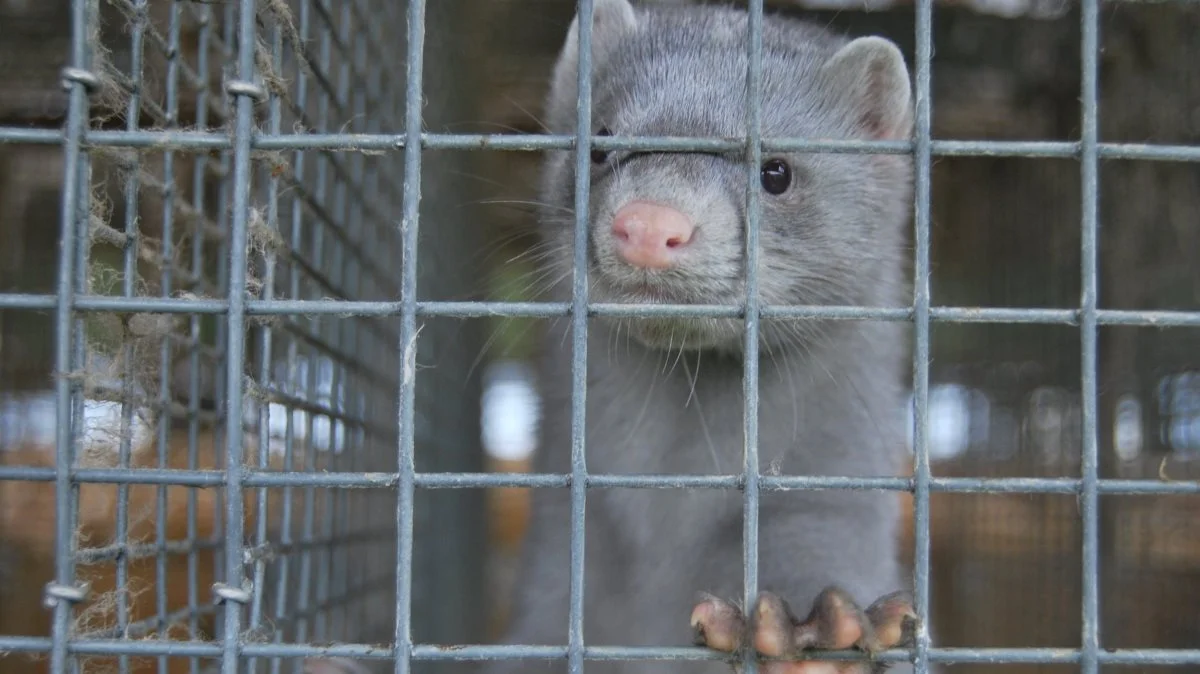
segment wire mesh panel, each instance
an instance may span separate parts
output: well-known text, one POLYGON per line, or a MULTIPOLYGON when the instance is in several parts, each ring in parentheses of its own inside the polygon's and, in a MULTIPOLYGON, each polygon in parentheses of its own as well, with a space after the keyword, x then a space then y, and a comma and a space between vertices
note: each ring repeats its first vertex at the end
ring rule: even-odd
MULTIPOLYGON (((1132 469, 1105 471, 1108 443, 1122 452, 1121 415, 1138 416, 1136 402, 1102 406, 1100 336, 1118 331, 1200 327, 1194 303, 1151 310, 1134 300, 1102 304, 1102 161, 1200 162, 1194 136, 1158 144, 1101 138, 1100 3, 1083 0, 1074 15, 1079 88, 1072 140, 941 140, 933 134, 934 29, 932 0, 917 1, 909 19, 916 122, 913 142, 873 143, 761 137, 762 0, 750 1, 745 138, 612 138, 591 135, 590 29, 581 29, 576 130, 569 135, 454 133, 452 126, 480 109, 481 53, 458 38, 485 23, 482 5, 461 0, 232 0, 225 2, 74 0, 67 8, 9 1, 3 11, 44 22, 64 34, 61 94, 13 88, 0 142, 27 154, 6 158, 1 171, 54 176, 21 184, 20 212, 39 213, 40 226, 11 229, 53 264, 54 275, 7 271, 0 297, 5 325, 27 320, 19 359, 3 351, 3 372, 16 383, 52 373, 52 393, 5 400, 24 422, 0 425, 2 504, 0 667, 55 671, 234 671, 330 666, 329 657, 349 657, 402 673, 422 666, 517 658, 556 659, 578 673, 595 660, 730 659, 698 648, 590 646, 584 621, 585 513, 592 488, 740 490, 744 604, 758 593, 759 502, 764 493, 815 489, 911 492, 910 562, 918 616, 929 622, 940 572, 978 583, 967 557, 950 569, 934 566, 939 532, 955 526, 934 505, 955 498, 993 499, 1011 511, 1036 500, 1045 519, 1039 545, 1056 547, 1068 596, 1044 622, 1070 625, 1078 647, 1049 641, 1016 647, 938 646, 937 633, 921 630, 913 650, 878 656, 917 664, 1060 664, 1090 672, 1113 666, 1200 666, 1197 649, 1112 648, 1101 622, 1138 610, 1137 601, 1102 597, 1109 578, 1145 574, 1152 564, 1184 568, 1190 553, 1145 532, 1168 517, 1151 506, 1106 520, 1102 498, 1198 498, 1198 482, 1132 469), (463 182, 486 152, 534 153, 548 148, 573 152, 575 203, 587 203, 592 150, 743 151, 747 160, 747 294, 741 306, 626 306, 589 301, 587 209, 576 209, 571 302, 478 302, 481 209, 464 207, 463 182), (745 456, 741 472, 719 475, 604 475, 589 471, 585 441, 589 319, 656 315, 744 319, 745 456), (913 474, 875 478, 780 476, 760 464, 757 443, 759 321, 780 318, 911 323, 913 474), (846 153, 911 153, 916 168, 910 304, 899 308, 765 306, 758 294, 759 164, 773 150, 846 153), (1072 201, 1076 273, 1062 305, 1028 308, 934 301, 935 159, 977 157, 1071 162, 1078 188, 1052 197, 1072 201), (566 320, 573 357, 569 464, 565 474, 485 474, 480 453, 475 359, 484 347, 476 319, 497 316, 566 320), (481 489, 497 487, 560 489, 569 493, 570 607, 561 645, 478 646, 483 625, 481 489), (1028 405, 1018 443, 1042 463, 1000 478, 981 477, 970 456, 933 469, 945 399, 975 409, 1001 410, 982 396, 930 384, 936 378, 970 382, 976 374, 934 372, 939 337, 956 344, 972 328, 1001 324, 1053 330, 1077 352, 1055 386, 1015 378, 1011 406, 1028 405), (54 420, 47 436, 26 429, 38 415, 54 420)), ((1139 399, 1155 398, 1161 446, 1195 448, 1194 376, 1158 372, 1139 399)), ((974 444, 995 455, 1005 435, 985 432, 974 444)), ((588 18, 598 0, 580 0, 569 8, 588 18)), ((986 606, 966 613, 989 633, 986 606)))
POLYGON ((474 283, 467 265, 477 234, 438 178, 459 169, 457 158, 432 158, 423 168, 434 187, 421 192, 422 164, 404 145, 409 96, 435 114, 463 115, 471 95, 450 44, 423 45, 424 22, 448 22, 457 3, 445 2, 429 13, 395 2, 82 0, 70 3, 6 3, 4 28, 45 29, 25 46, 40 55, 57 47, 61 72, 47 80, 43 62, 6 51, 3 144, 7 176, 24 163, 29 186, 12 190, 28 208, 7 208, 2 216, 17 248, 48 256, 54 278, 18 264, 0 299, 11 348, 4 351, 6 399, 0 452, 2 671, 117 671, 298 670, 313 652, 271 644, 377 643, 384 654, 394 635, 398 589, 419 640, 445 639, 448 624, 471 635, 473 621, 459 610, 478 590, 481 515, 470 499, 406 492, 403 509, 396 508, 402 469, 475 471, 479 464, 476 384, 468 365, 479 350, 472 325, 428 319, 414 328, 415 279, 428 297, 462 296, 474 283), (418 246, 417 214, 438 224, 418 246), (398 587, 397 559, 414 575, 398 587), (433 84, 421 90, 422 54, 433 84), (409 542, 397 555, 397 525, 409 542), (411 556, 413 533, 426 554, 411 556), (320 146, 336 134, 335 152, 320 146), (56 222, 57 238, 40 237, 56 222), (405 88, 406 62, 415 83, 405 88))
MULTIPOLYGON (((909 513, 907 554, 924 580, 935 637, 955 649, 930 648, 931 660, 969 669, 1073 670, 1079 668, 1192 664, 1195 651, 1157 651, 1193 645, 1197 626, 1190 613, 1129 599, 1195 591, 1196 575, 1185 572, 1152 584, 1129 558, 1130 535, 1156 550, 1154 565, 1196 558, 1168 541, 1194 536, 1194 528, 1182 525, 1197 497, 1191 466, 1178 451, 1164 454, 1139 433, 1158 433, 1133 399, 1158 407, 1141 394, 1120 395, 1132 352, 1166 354, 1194 338, 1194 275, 1180 272, 1190 253, 1157 257, 1166 281, 1150 284, 1138 274, 1157 274, 1147 227, 1173 227, 1180 241, 1193 242, 1194 203, 1186 194, 1196 175, 1195 125, 1187 120, 1195 100, 1196 68, 1170 62, 1188 63, 1195 9, 1040 4, 1056 21, 996 20, 989 26, 952 11, 912 5, 885 18, 847 18, 857 6, 817 15, 818 24, 857 24, 853 34, 885 32, 909 52, 919 88, 925 65, 927 106, 948 98, 942 119, 927 109, 927 149, 923 216, 916 210, 916 262, 925 256, 931 296, 924 353, 918 329, 914 376, 914 447, 928 449, 928 502, 922 505, 920 458, 914 480, 890 483, 915 492, 916 517, 909 513), (1087 337, 1089 310, 1094 309, 1095 334, 1087 337), (1172 294, 1170 301, 1147 290, 1152 285, 1172 294), (962 362, 982 365, 976 371, 955 368, 962 362), (928 65, 936 35, 939 59, 928 65), (1144 335, 1135 341, 1113 336, 1134 332, 1144 335), (946 83, 932 95, 940 71, 946 83), (986 587, 988 600, 971 597, 986 587), (1173 81, 1172 94, 1158 84, 1173 81)), ((598 138, 592 149, 676 151, 742 148, 737 141, 598 138)), ((922 315, 919 301, 902 312, 769 308, 763 314, 915 321, 922 315)), ((592 304, 592 316, 702 315, 694 308, 638 309, 592 304)), ((763 150, 868 151, 868 147, 769 139, 763 150)), ((592 486, 680 487, 667 476, 662 481, 587 474, 592 486)), ((759 490, 802 489, 821 482, 764 475, 759 490)), ((753 477, 687 481, 687 486, 735 486, 753 492, 753 477)), ((587 646, 582 659, 628 659, 631 650, 587 646)), ((512 13, 558 16, 560 8, 528 1, 512 13)), ((538 123, 520 111, 495 113, 506 123, 530 129, 538 123)), ((521 93, 531 80, 496 67, 491 72, 514 79, 506 91, 521 93)), ((1038 3, 996 3, 990 9, 1013 14, 1038 3)), ((1168 369, 1194 368, 1194 358, 1179 355, 1168 369)), ((635 649, 637 659, 668 655, 635 649)), ((554 652, 569 659, 570 647, 554 652)))

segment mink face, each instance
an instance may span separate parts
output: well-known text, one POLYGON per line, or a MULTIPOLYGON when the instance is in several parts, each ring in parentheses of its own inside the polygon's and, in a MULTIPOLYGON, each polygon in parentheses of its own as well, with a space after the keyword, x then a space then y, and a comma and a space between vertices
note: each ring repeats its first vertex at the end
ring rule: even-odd
MULTIPOLYGON (((894 306, 901 300, 904 228, 911 208, 911 162, 905 155, 762 152, 762 163, 750 171, 744 151, 728 153, 592 151, 588 255, 591 299, 598 302, 740 305, 745 299, 747 186, 760 195, 758 293, 763 304, 894 306)), ((598 3, 593 33, 593 91, 592 132, 598 135, 739 138, 746 134, 746 17, 739 11, 686 8, 626 11, 607 9, 624 3, 598 3)), ((879 39, 843 40, 797 22, 770 17, 764 23, 760 115, 762 136, 819 139, 905 139, 911 127, 907 72, 896 48, 879 39)), ((547 162, 542 189, 544 235, 558 253, 550 262, 558 276, 570 278, 573 235, 574 155, 556 151, 547 162)), ((631 335, 649 346, 738 351, 743 336, 741 319, 675 319, 623 320, 631 335)), ((574 59, 564 58, 559 65, 549 101, 547 125, 556 133, 574 133, 576 93, 574 59)), ((797 343, 814 338, 812 323, 769 321, 762 328, 764 343, 797 343)))
MULTIPOLYGON (((586 219, 589 300, 627 303, 732 304, 743 303, 748 188, 761 205, 758 294, 765 304, 896 305, 903 301, 903 236, 910 209, 910 159, 902 154, 764 153, 757 165, 747 167, 744 150, 727 154, 593 151, 587 156, 553 151, 543 167, 541 257, 556 300, 570 297, 576 212, 586 219), (575 166, 582 158, 590 188, 588 204, 574 204, 575 166)), ((735 603, 718 599, 743 591, 743 498, 721 490, 591 490, 587 499, 584 610, 588 644, 682 646, 688 615, 699 643, 725 652, 750 648, 770 657, 810 648, 877 650, 905 643, 912 612, 907 599, 892 592, 904 584, 896 556, 895 492, 808 490, 763 493, 759 503, 758 599, 735 603), (783 597, 813 604, 808 619, 794 616, 783 597)), ((619 475, 727 474, 746 464, 742 320, 641 318, 589 321, 584 429, 575 426, 576 354, 565 321, 549 324, 538 358, 543 405, 535 472, 570 472, 577 438, 585 442, 588 473, 619 475)), ((761 464, 788 475, 873 476, 899 473, 904 401, 898 375, 905 356, 900 323, 770 319, 761 324, 765 367, 759 369, 757 446, 761 464)), ((593 0, 591 126, 596 135, 740 138, 745 130, 746 13, 705 4, 681 8, 619 0, 593 0)), ((764 16, 761 124, 765 137, 904 140, 911 131, 909 76, 899 49, 881 38, 843 39, 801 22, 764 16)), ((507 643, 559 644, 571 604, 572 504, 564 490, 536 490, 507 643)), ((544 120, 552 134, 576 134, 578 21, 574 21, 555 65, 544 120)), ((587 665, 604 673, 727 671, 720 663, 613 662, 587 665)), ((763 674, 833 671, 875 674, 879 663, 762 662, 763 674)), ((516 674, 524 664, 496 661, 486 674, 516 674)))

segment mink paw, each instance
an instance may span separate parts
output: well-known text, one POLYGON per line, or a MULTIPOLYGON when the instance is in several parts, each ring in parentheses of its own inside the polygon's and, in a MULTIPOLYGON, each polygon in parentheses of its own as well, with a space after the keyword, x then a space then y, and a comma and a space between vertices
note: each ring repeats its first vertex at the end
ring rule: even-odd
POLYGON ((891 664, 868 660, 818 661, 814 660, 786 661, 806 650, 859 650, 871 656, 887 649, 912 647, 916 617, 908 593, 898 592, 881 597, 865 610, 860 609, 847 593, 836 587, 830 587, 819 593, 806 619, 797 619, 784 599, 770 592, 761 592, 749 619, 736 605, 706 594, 692 611, 691 621, 696 644, 725 652, 737 652, 752 645, 760 658, 773 658, 760 663, 762 674, 880 674, 891 664))

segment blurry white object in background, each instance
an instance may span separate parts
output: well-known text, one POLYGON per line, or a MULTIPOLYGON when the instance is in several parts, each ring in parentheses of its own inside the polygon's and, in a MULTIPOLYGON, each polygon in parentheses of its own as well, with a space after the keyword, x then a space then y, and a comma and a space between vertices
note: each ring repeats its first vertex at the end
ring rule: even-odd
POLYGON ((1135 396, 1126 394, 1118 401, 1114 422, 1114 450, 1120 460, 1125 461, 1131 461, 1138 458, 1142 450, 1142 415, 1141 404, 1135 396))
POLYGON ((1159 411, 1160 442, 1170 448, 1174 460, 1193 460, 1200 459, 1200 372, 1190 371, 1182 371, 1160 378, 1157 393, 1157 404, 1159 411))
POLYGON ((481 434, 485 452, 492 458, 505 461, 525 461, 534 453, 537 442, 537 427, 540 411, 540 400, 535 387, 533 373, 528 365, 519 361, 502 360, 489 365, 483 375, 481 434))
MULTIPOLYGON (((361 417, 365 404, 365 393, 359 390, 357 409, 347 409, 345 403, 346 393, 345 374, 341 373, 335 385, 335 369, 333 361, 327 357, 297 359, 293 369, 289 374, 285 363, 276 368, 276 379, 264 388, 329 411, 330 414, 312 413, 304 409, 291 409, 292 436, 297 443, 313 447, 318 451, 332 451, 336 454, 344 451, 347 444, 347 422, 329 418, 343 413, 349 417, 361 417), (313 372, 308 371, 314 362, 313 372)), ((271 402, 268 407, 269 452, 280 456, 285 452, 288 421, 288 410, 285 404, 271 402)), ((247 432, 257 433, 261 406, 258 400, 249 395, 245 400, 243 419, 247 432)), ((351 428, 350 432, 361 442, 362 428, 351 428)))
MULTIPOLYGON (((32 446, 55 447, 58 424, 56 413, 56 396, 52 390, 26 393, 0 393, 0 451, 32 446)), ((109 453, 113 456, 119 454, 123 413, 121 403, 99 400, 84 400, 83 405, 84 430, 81 437, 88 451, 109 453)), ((136 409, 132 415, 129 435, 133 452, 144 446, 152 439, 150 425, 136 409)))
MULTIPOLYGON (((0 392, 0 451, 32 447, 54 448, 59 422, 56 413, 56 392, 52 389, 38 391, 18 392, 0 392)), ((119 454, 122 438, 123 404, 110 400, 86 398, 82 402, 83 429, 80 434, 82 457, 100 458, 105 461, 114 460, 119 454)), ((124 392, 120 378, 113 376, 116 367, 113 360, 105 354, 93 351, 87 354, 87 369, 92 375, 89 380, 91 385, 118 397, 124 392)), ((136 407, 130 411, 130 425, 127 432, 132 453, 144 449, 151 440, 152 418, 148 409, 136 407)), ((135 399, 144 396, 144 390, 135 384, 132 392, 135 399)))
MULTIPOLYGON (((348 443, 346 422, 331 420, 330 415, 344 414, 351 417, 361 417, 365 406, 365 393, 360 391, 356 397, 359 403, 356 409, 346 409, 344 376, 334 383, 334 363, 329 358, 318 358, 312 375, 312 394, 308 393, 310 360, 298 360, 290 377, 282 366, 280 376, 265 389, 328 410, 330 414, 314 413, 303 409, 292 409, 291 416, 293 437, 297 443, 313 447, 318 451, 342 452, 348 443)), ((54 447, 58 423, 55 408, 56 397, 53 389, 26 393, 0 393, 0 451, 32 446, 54 447)), ((120 445, 123 412, 121 403, 106 400, 84 399, 83 404, 84 429, 82 437, 86 451, 117 455, 120 445)), ((271 454, 283 455, 286 445, 288 410, 285 404, 272 402, 268 406, 268 429, 271 454)), ((134 409, 129 436, 135 451, 152 443, 152 422, 146 409, 134 409)), ((243 415, 244 432, 257 437, 261 403, 252 396, 246 396, 243 415)), ((97 378, 96 385, 120 395, 121 381, 110 378, 97 378)), ((93 357, 93 368, 101 373, 105 364, 101 358, 93 357)), ((350 427, 349 434, 361 442, 362 428, 350 427)))
MULTIPOLYGON (((959 456, 968 450, 974 441, 978 441, 981 434, 986 439, 989 416, 989 407, 985 396, 980 392, 955 384, 944 384, 930 387, 927 406, 928 419, 927 432, 927 445, 930 460, 944 460, 959 456)), ((914 400, 910 393, 907 409, 907 447, 914 452, 915 432, 914 400)))

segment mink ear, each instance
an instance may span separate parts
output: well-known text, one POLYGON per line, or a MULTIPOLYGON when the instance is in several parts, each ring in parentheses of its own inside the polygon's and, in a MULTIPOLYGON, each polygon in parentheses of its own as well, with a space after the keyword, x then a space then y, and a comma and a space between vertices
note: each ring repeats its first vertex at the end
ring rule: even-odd
MULTIPOLYGON (((593 68, 601 64, 623 37, 637 28, 637 16, 629 0, 593 0, 593 19, 591 39, 592 63, 593 68)), ((577 97, 580 16, 576 15, 571 24, 563 47, 554 68, 551 89, 551 100, 574 102, 577 97)))
POLYGON ((821 72, 826 92, 856 113, 859 126, 874 138, 882 140, 903 140, 911 134, 913 123, 911 85, 908 70, 900 50, 893 42, 879 37, 862 37, 854 40, 845 45, 823 64, 821 72))

